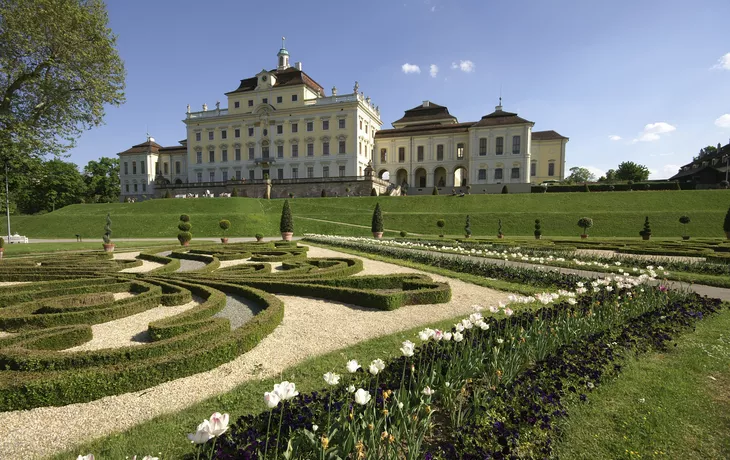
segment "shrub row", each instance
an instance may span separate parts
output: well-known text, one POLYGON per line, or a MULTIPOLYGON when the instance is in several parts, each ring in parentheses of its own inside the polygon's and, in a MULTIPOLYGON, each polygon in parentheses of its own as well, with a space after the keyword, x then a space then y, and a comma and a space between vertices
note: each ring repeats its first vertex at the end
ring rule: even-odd
POLYGON ((531 186, 531 193, 580 192, 584 192, 588 191, 593 192, 628 191, 648 191, 681 190, 696 190, 695 184, 685 183, 681 183, 673 181, 665 181, 663 182, 643 182, 631 184, 624 183, 610 184, 601 183, 581 184, 552 185, 547 187, 539 186, 531 186))

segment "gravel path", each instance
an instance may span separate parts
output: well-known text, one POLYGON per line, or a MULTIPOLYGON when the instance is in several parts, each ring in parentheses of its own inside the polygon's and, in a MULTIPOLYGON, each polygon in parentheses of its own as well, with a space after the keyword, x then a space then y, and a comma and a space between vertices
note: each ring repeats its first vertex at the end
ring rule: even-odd
POLYGON ((186 259, 180 259, 180 268, 175 271, 179 273, 182 272, 188 272, 198 270, 205 267, 206 264, 203 262, 186 259))
MULTIPOLYGON (((178 411, 207 398, 229 391, 246 381, 278 375, 281 371, 306 359, 352 345, 361 341, 441 320, 471 313, 473 304, 490 305, 507 300, 507 294, 453 279, 448 279, 452 289, 452 300, 446 304, 422 305, 409 305, 394 311, 378 311, 330 301, 290 296, 279 296, 285 303, 285 315, 281 325, 249 352, 213 370, 168 382, 138 392, 106 397, 92 402, 73 404, 62 407, 47 407, 21 411, 0 413, 0 458, 36 458, 53 454, 82 442, 123 430, 163 414, 178 411)), ((418 271, 391 264, 364 259, 365 271, 369 274, 412 273, 418 271)), ((354 257, 347 254, 311 246, 309 257, 354 257)), ((441 276, 428 275, 438 280, 447 280, 441 276)), ((343 367, 347 359, 343 356, 343 367)))
MULTIPOLYGON (((258 264, 263 263, 249 260, 251 259, 234 259, 236 260, 220 261, 219 269, 245 264, 258 264)), ((272 272, 276 271, 281 269, 283 262, 265 262, 271 265, 272 272)))
MULTIPOLYGON (((155 269, 163 266, 163 264, 146 260, 142 260, 142 265, 137 267, 133 267, 120 270, 120 273, 145 273, 151 271, 155 269)), ((113 258, 117 260, 134 260, 141 252, 128 252, 126 253, 115 253, 113 258)))
POLYGON ((79 346, 63 350, 65 352, 85 351, 141 345, 150 342, 148 331, 149 323, 181 313, 198 305, 205 300, 195 297, 193 301, 177 306, 160 306, 134 315, 104 323, 92 325, 93 339, 79 346))
POLYGON ((9 282, 5 281, 7 282, 0 282, 0 287, 9 286, 21 285, 26 284, 30 284, 30 282, 9 282))
POLYGON ((250 300, 240 296, 227 295, 226 306, 218 313, 213 317, 226 318, 230 321, 231 330, 234 330, 240 327, 256 315, 263 310, 261 306, 250 300))

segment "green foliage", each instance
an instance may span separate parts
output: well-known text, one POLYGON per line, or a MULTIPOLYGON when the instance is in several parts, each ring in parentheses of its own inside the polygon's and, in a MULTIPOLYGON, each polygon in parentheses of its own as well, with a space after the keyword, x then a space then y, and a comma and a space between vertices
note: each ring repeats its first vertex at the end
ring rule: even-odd
POLYGON ((281 213, 280 224, 279 228, 281 233, 285 233, 294 232, 293 219, 291 209, 288 200, 285 200, 281 213))
POLYGON ((107 214, 106 219, 105 232, 103 236, 103 240, 105 244, 110 244, 111 242, 112 229, 111 228, 112 221, 110 217, 110 214, 107 214))
POLYGON ((566 182, 573 183, 592 182, 596 179, 594 174, 590 172, 587 168, 581 167, 573 167, 569 169, 571 174, 565 179, 566 182))
POLYGON ((68 205, 82 203, 86 195, 86 185, 83 178, 75 164, 65 162, 59 159, 53 159, 45 162, 34 161, 28 162, 28 167, 19 171, 12 171, 16 174, 23 174, 28 175, 18 182, 15 191, 11 193, 16 201, 18 208, 22 213, 31 214, 42 212, 50 212, 68 205))
POLYGON ((322 189, 321 193, 321 197, 326 197, 327 195, 326 190, 324 189, 322 189))
POLYGON ((179 219, 181 221, 185 222, 189 222, 190 220, 190 216, 186 214, 182 214, 179 219))
POLYGON ((679 222, 686 225, 687 223, 688 225, 691 221, 690 217, 685 215, 679 218, 679 222))
POLYGON ((726 232, 730 232, 730 208, 729 208, 725 216, 723 226, 723 230, 726 232))
POLYGON ((232 191, 231 192, 231 197, 239 197, 239 193, 237 188, 234 187, 232 191))
POLYGON ((371 229, 372 233, 379 233, 384 231, 384 226, 382 213, 379 202, 378 204, 377 202, 372 216, 371 229))
POLYGON ((501 191, 501 194, 508 194, 509 192, 508 186, 506 185, 504 185, 501 191))
POLYGON ((402 238, 404 238, 408 236, 408 233, 405 231, 400 231, 400 233, 399 233, 402 238))
POLYGON ((219 221, 219 227, 225 232, 230 229, 231 225, 231 222, 228 220, 223 219, 219 221))
POLYGON ((534 234, 537 238, 538 237, 542 235, 541 225, 541 221, 538 219, 535 220, 534 234))
POLYGON ((186 214, 182 214, 179 221, 178 226, 179 232, 177 238, 181 245, 188 243, 192 240, 192 235, 190 232, 192 225, 190 222, 190 217, 186 214))
POLYGON ((116 39, 108 25, 108 19, 104 2, 100 0, 72 1, 44 0, 26 1, 9 0, 0 2, 0 92, 0 150, 5 158, 39 157, 48 153, 59 154, 73 146, 75 138, 86 129, 101 125, 106 105, 118 105, 124 101, 124 65, 115 48, 116 39))
POLYGON ((170 190, 167 190, 164 195, 163 198, 168 199, 172 198, 172 194, 171 194, 170 190))
POLYGON ((85 184, 85 201, 88 203, 108 203, 117 202, 119 198, 121 185, 119 179, 120 167, 119 158, 113 158, 103 157, 96 161, 92 160, 84 167, 83 176, 85 184))
POLYGON ((445 220, 443 219, 438 219, 436 223, 437 227, 442 228, 444 228, 445 224, 445 220))
POLYGON ((434 186, 432 191, 432 195, 436 196, 439 195, 439 191, 437 187, 435 186, 434 186))
POLYGON ((647 217, 646 215, 644 223, 643 228, 639 233, 641 236, 646 237, 651 236, 651 232, 652 233, 648 215, 647 217))
POLYGON ((467 237, 471 236, 472 233, 471 228, 470 220, 471 220, 469 215, 467 215, 464 229, 465 235, 467 237))
POLYGON ((261 233, 256 233, 255 236, 255 238, 260 240, 260 239, 264 238, 264 235, 261 233))
POLYGON ((631 181, 636 182, 646 181, 649 177, 649 169, 645 166, 630 161, 626 161, 619 164, 615 174, 617 180, 631 181))
POLYGON ((182 221, 178 224, 178 229, 181 231, 190 231, 192 227, 192 226, 190 222, 186 222, 182 221))
POLYGON ((378 196, 377 190, 373 187, 371 190, 370 196, 378 196))
POLYGON ((5 242, 4 238, 0 237, 0 248, 4 248, 5 244, 5 242))
POLYGON ((584 232, 584 234, 587 234, 587 229, 592 227, 593 225, 593 221, 592 219, 587 217, 582 217, 584 218, 580 218, 577 224, 579 227, 583 228, 584 232))

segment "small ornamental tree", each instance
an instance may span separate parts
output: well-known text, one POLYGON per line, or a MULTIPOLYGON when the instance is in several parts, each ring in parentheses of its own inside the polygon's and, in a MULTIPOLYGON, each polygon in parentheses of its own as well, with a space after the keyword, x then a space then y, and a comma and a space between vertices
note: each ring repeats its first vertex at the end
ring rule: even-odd
MULTIPOLYGON (((685 226, 691 222, 691 220, 689 216, 684 215, 679 218, 679 222, 685 226)), ((689 236, 686 231, 683 231, 683 239, 689 239, 689 236)))
POLYGON ((593 221, 591 218, 583 217, 584 218, 580 218, 577 224, 579 227, 583 228, 583 235, 587 236, 587 229, 592 227, 593 225, 593 221))
POLYGON ((648 239, 651 237, 651 233, 652 233, 650 224, 648 216, 646 216, 643 228, 639 233, 644 239, 648 239))
POLYGON ((373 187, 371 190, 371 191, 370 195, 373 196, 378 196, 377 190, 373 187))
POLYGON ((508 194, 509 192, 508 186, 506 185, 504 185, 501 192, 503 194, 508 194))
POLYGON ((541 226, 541 222, 538 218, 537 220, 536 218, 535 223, 534 235, 536 239, 540 239, 542 234, 541 226))
POLYGON ((231 225, 230 221, 225 219, 223 219, 219 221, 219 226, 222 230, 224 234, 230 229, 231 225))
POLYGON ((106 217, 106 224, 104 230, 105 232, 103 236, 103 242, 108 245, 112 243, 111 242, 112 228, 111 230, 112 221, 110 217, 110 216, 109 212, 106 217))
POLYGON ((498 221, 498 238, 502 238, 504 235, 502 231, 502 222, 500 218, 498 221))
POLYGON ((464 229, 466 239, 467 238, 469 238, 471 236, 472 232, 470 226, 470 217, 468 214, 466 217, 466 221, 464 229))
POLYGON ((239 196, 238 189, 234 187, 231 193, 231 197, 237 197, 239 196))
POLYGON ((730 208, 729 208, 724 220, 723 228, 727 239, 730 239, 730 208))
POLYGON ((0 237, 0 249, 4 248, 5 244, 5 242, 4 238, 0 237))
POLYGON ((167 198, 172 198, 172 195, 170 191, 168 190, 167 190, 164 196, 164 198, 169 199, 167 198))
POLYGON ((293 233, 294 229, 293 224, 293 220, 291 211, 290 206, 287 199, 285 201, 282 210, 280 222, 280 233, 293 233))
POLYGON ((180 215, 180 221, 178 225, 179 232, 177 237, 181 245, 186 245, 190 242, 192 238, 192 234, 190 231, 192 227, 190 223, 190 218, 187 214, 180 215))
POLYGON ((443 234, 443 229, 445 226, 445 222, 443 219, 439 219, 436 223, 437 227, 440 229, 439 232, 440 233, 439 236, 441 237, 445 236, 443 234))
POLYGON ((382 233, 384 228, 382 213, 379 203, 377 203, 373 213, 371 225, 371 231, 374 233, 382 233))
POLYGON ((400 235, 403 239, 404 238, 408 236, 408 233, 405 231, 400 231, 400 235))
POLYGON ((432 191, 432 195, 439 195, 439 191, 437 187, 435 186, 434 186, 432 191))

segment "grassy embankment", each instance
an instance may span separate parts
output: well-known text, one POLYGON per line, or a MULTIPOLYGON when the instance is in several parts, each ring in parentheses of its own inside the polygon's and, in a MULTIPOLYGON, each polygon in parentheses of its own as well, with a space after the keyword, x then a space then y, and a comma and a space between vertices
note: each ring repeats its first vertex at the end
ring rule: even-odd
MULTIPOLYGON (((466 215, 471 215, 471 228, 474 236, 496 236, 498 219, 502 220, 504 234, 508 237, 532 235, 535 218, 542 221, 543 238, 562 237, 577 237, 582 231, 576 224, 580 216, 592 217, 595 226, 588 233, 595 237, 638 237, 646 215, 650 217, 654 238, 679 238, 685 231, 693 237, 723 237, 722 222, 730 204, 730 192, 723 190, 691 191, 527 194, 447 196, 305 198, 291 199, 296 234, 313 233, 366 236, 370 234, 371 215, 376 202, 380 202, 384 212, 386 236, 396 236, 396 232, 403 230, 413 234, 437 234, 436 219, 446 219, 445 234, 456 236, 462 235, 466 215), (693 221, 685 228, 677 220, 686 213, 693 221)), ((264 200, 248 198, 215 199, 162 199, 130 204, 119 203, 69 206, 46 215, 13 217, 13 231, 34 238, 72 238, 76 233, 85 238, 99 238, 103 230, 106 213, 111 213, 113 221, 115 238, 134 237, 175 237, 179 214, 190 214, 193 236, 221 236, 218 220, 225 218, 233 224, 228 236, 252 236, 258 232, 271 236, 278 235, 282 200, 264 200)))

